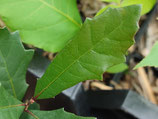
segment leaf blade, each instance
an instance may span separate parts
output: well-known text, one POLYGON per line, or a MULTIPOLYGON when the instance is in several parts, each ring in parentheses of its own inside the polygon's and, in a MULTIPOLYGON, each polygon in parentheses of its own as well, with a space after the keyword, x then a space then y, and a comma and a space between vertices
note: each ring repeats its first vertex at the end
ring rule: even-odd
MULTIPOLYGON (((57 109, 59 110, 49 111, 38 111, 32 110, 31 112, 35 115, 40 119, 45 119, 43 118, 47 117, 47 119, 53 119, 51 118, 56 119, 96 119, 92 117, 80 117, 75 115, 71 113, 69 113, 65 111, 63 110, 65 109, 57 109)), ((34 117, 25 113, 25 114, 22 115, 21 119, 34 119, 34 117)))
POLYGON ((141 4, 142 6, 142 10, 141 15, 143 15, 149 12, 153 7, 156 3, 156 0, 149 0, 151 1, 147 0, 123 0, 122 5, 123 6, 127 6, 137 4, 141 4))
MULTIPOLYGON (((128 6, 138 4, 142 5, 142 8, 141 15, 143 15, 149 12, 150 12, 150 11, 154 6, 156 4, 156 0, 149 0, 151 1, 147 0, 124 0, 121 2, 120 3, 121 4, 115 5, 111 4, 106 6, 106 7, 103 8, 96 14, 99 15, 105 11, 106 9, 110 7, 115 8, 128 6)), ((113 0, 102 0, 105 1, 114 2, 118 3, 120 2, 113 0)))
POLYGON ((80 29, 82 23, 77 7, 76 0, 70 0, 64 1, 66 0, 37 0, 33 1, 29 0, 16 1, 8 0, 1 0, 0 3, 0 16, 7 26, 8 27, 13 31, 18 30, 20 31, 20 35, 24 43, 31 44, 39 48, 41 48, 47 51, 53 52, 57 52, 61 50, 65 45, 80 29))
POLYGON ((150 66, 154 67, 158 67, 158 42, 156 42, 148 56, 143 59, 140 63, 136 65, 134 69, 136 69, 140 67, 150 66))
POLYGON ((138 28, 137 24, 139 17, 140 10, 140 6, 136 5, 128 7, 115 9, 110 9, 104 12, 104 14, 97 16, 93 20, 87 19, 77 36, 60 52, 48 68, 46 72, 41 79, 38 80, 35 92, 35 96, 39 98, 38 99, 54 97, 63 90, 72 86, 82 81, 90 79, 102 79, 102 75, 106 70, 108 68, 114 65, 125 62, 125 57, 126 51, 133 43, 133 37, 138 28))
POLYGON ((14 97, 19 99, 20 100, 22 99, 24 95, 27 88, 27 85, 25 81, 25 76, 27 68, 28 65, 31 60, 33 55, 33 51, 29 50, 25 50, 21 43, 19 38, 19 34, 17 32, 10 34, 8 30, 5 27, 4 29, 0 29, 0 77, 1 75, 0 81, 7 91, 14 96, 14 97))
POLYGON ((19 119, 19 118, 22 113, 24 109, 24 106, 21 106, 19 105, 23 103, 19 101, 12 96, 3 88, 1 84, 0 85, 0 93, 1 91, 0 96, 0 101, 1 99, 0 104, 0 118, 3 119, 19 119))

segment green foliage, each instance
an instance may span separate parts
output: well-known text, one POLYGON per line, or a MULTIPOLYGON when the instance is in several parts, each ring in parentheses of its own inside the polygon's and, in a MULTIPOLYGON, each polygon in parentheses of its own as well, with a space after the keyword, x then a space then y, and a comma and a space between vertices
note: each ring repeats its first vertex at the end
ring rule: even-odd
POLYGON ((111 7, 115 8, 119 7, 123 7, 137 4, 141 4, 142 6, 141 16, 142 15, 143 15, 149 12, 153 7, 156 3, 156 0, 122 0, 122 3, 121 0, 101 0, 103 1, 110 2, 114 2, 118 4, 116 5, 109 5, 99 11, 97 14, 98 16, 100 14, 108 8, 111 7))
POLYGON ((95 119, 93 118, 85 118, 73 115, 73 114, 68 113, 63 110, 51 111, 46 112, 40 111, 34 111, 39 109, 39 105, 35 103, 30 105, 29 104, 29 109, 35 109, 33 110, 32 111, 34 116, 31 115, 27 113, 23 118, 22 114, 26 105, 27 104, 20 101, 24 95, 25 91, 26 91, 27 85, 25 81, 25 75, 28 64, 28 63, 31 59, 33 54, 33 51, 27 50, 26 51, 20 41, 18 32, 17 32, 10 34, 8 30, 5 28, 0 30, 0 78, 0 119, 20 119, 18 118, 25 119, 35 119, 38 115, 38 119, 44 119, 46 116, 48 119, 53 117, 59 119, 65 118, 70 119, 95 119), (3 89, 2 85, 3 86, 5 87, 3 89), (6 92, 5 88, 6 89, 8 90, 6 92), (11 93, 12 95, 8 94, 11 93))
MULTIPOLYGON (((84 117, 80 117, 66 112, 62 109, 54 111, 42 111, 38 110, 39 107, 36 103, 32 104, 37 99, 41 99, 54 97, 62 91, 82 81, 93 79, 102 80, 102 74, 106 71, 118 71, 117 67, 125 68, 124 61, 125 63, 125 55, 127 50, 133 43, 133 38, 138 28, 138 22, 140 15, 140 5, 135 5, 122 8, 110 8, 98 16, 93 19, 87 19, 81 28, 81 20, 77 9, 75 0, 38 0, 34 1, 26 0, 17 1, 9 0, 0 0, 0 16, 12 32, 18 29, 23 40, 26 43, 32 44, 38 47, 49 51, 56 52, 62 49, 68 41, 70 39, 72 39, 60 53, 56 57, 47 70, 41 79, 38 80, 35 92, 35 96, 30 99, 32 100, 26 101, 23 105, 21 101, 27 88, 27 85, 25 81, 25 76, 28 65, 33 55, 33 50, 25 50, 20 40, 18 32, 11 33, 5 28, 0 30, 0 103, 0 119, 41 119, 45 118, 74 119, 84 119, 84 117), (30 108, 32 112, 28 112, 30 108), (23 109, 26 113, 23 113, 23 109)), ((93 118, 87 118, 88 119, 95 119, 93 118)))
POLYGON ((122 72, 128 69, 128 65, 124 63, 120 63, 122 64, 115 65, 107 69, 107 72, 112 73, 117 73, 122 72))
POLYGON ((93 19, 87 19, 83 25, 80 32, 76 35, 72 41, 59 53, 48 68, 43 77, 38 80, 35 92, 35 96, 39 98, 38 99, 54 97, 62 91, 82 81, 93 79, 97 79, 102 80, 102 74, 111 66, 125 62, 125 55, 127 50, 133 43, 133 38, 138 28, 138 24, 137 23, 139 19, 140 13, 140 6, 138 5, 131 6, 122 8, 114 9, 111 8, 107 10, 102 14, 98 16, 93 19))
POLYGON ((19 34, 16 32, 10 34, 8 30, 6 28, 4 29, 0 29, 0 81, 5 88, 11 94, 16 98, 17 98, 20 100, 22 99, 26 91, 27 87, 27 85, 25 81, 25 78, 27 67, 33 55, 33 51, 31 50, 25 50, 21 42, 20 43, 19 34))
POLYGON ((19 106, 21 103, 22 105, 22 103, 9 94, 2 86, 0 82, 0 119, 19 119, 20 116, 24 109, 24 106, 19 106))
MULTIPOLYGON (((80 117, 70 113, 64 111, 64 109, 57 109, 59 110, 51 111, 43 111, 31 110, 31 112, 35 115, 37 119, 46 119, 44 118, 51 119, 96 119, 92 117, 80 117)), ((26 113, 24 113, 20 119, 35 119, 33 116, 29 115, 26 113)))
POLYGON ((13 31, 18 30, 20 31, 20 35, 24 43, 31 44, 39 48, 41 48, 47 51, 53 52, 57 52, 61 50, 70 39, 80 30, 81 24, 81 19, 77 8, 76 1, 77 0, 33 0, 35 1, 27 0, 0 0, 0 16, 7 26, 8 27, 13 31))
POLYGON ((156 43, 155 44, 152 49, 149 55, 145 58, 137 65, 136 65, 135 69, 140 67, 149 66, 158 67, 158 42, 156 43))
POLYGON ((156 3, 157 0, 123 0, 122 5, 123 6, 127 6, 137 4, 141 4, 142 6, 142 10, 141 14, 143 15, 149 12, 153 7, 156 3))

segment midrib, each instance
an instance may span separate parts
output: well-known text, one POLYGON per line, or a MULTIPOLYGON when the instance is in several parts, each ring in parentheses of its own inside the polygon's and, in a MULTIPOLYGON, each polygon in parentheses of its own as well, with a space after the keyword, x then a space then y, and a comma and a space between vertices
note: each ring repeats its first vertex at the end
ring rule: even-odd
POLYGON ((57 75, 55 79, 48 84, 44 89, 40 91, 41 92, 36 95, 36 96, 40 96, 45 90, 49 88, 49 86, 53 84, 55 82, 56 82, 57 79, 65 72, 74 64, 82 57, 88 53, 93 49, 96 47, 94 46, 96 46, 105 39, 105 36, 108 40, 108 36, 117 29, 121 26, 122 26, 122 25, 125 20, 124 21, 120 21, 122 22, 116 27, 108 34, 107 34, 99 41, 97 41, 99 42, 95 44, 91 47, 93 48, 91 48, 84 53, 75 60, 66 68, 58 75, 57 75))
POLYGON ((70 21, 76 25, 77 27, 81 28, 81 24, 77 23, 77 21, 76 21, 69 16, 67 15, 66 14, 55 7, 51 5, 43 0, 38 0, 48 7, 52 9, 58 13, 65 17, 70 21))

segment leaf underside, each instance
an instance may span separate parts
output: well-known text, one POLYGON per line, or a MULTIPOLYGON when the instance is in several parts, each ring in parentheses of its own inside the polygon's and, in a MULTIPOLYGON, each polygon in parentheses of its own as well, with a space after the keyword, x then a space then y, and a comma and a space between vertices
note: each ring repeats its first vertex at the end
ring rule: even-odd
POLYGON ((156 43, 155 44, 152 49, 149 55, 145 58, 137 65, 136 66, 134 69, 136 69, 140 67, 150 66, 154 67, 158 67, 158 42, 156 43))
MULTIPOLYGON (((64 109, 57 109, 59 110, 49 111, 43 111, 31 110, 31 111, 37 118, 42 119, 46 119, 44 118, 51 119, 96 119, 93 117, 80 117, 70 113, 64 111, 64 109)), ((24 114, 22 115, 20 119, 35 119, 33 116, 29 115, 28 114, 24 112, 24 114)))
POLYGON ((110 8, 102 14, 98 16, 93 19, 87 19, 81 29, 81 30, 75 37, 56 57, 46 71, 42 78, 38 80, 35 92, 35 96, 39 98, 38 99, 54 97, 62 91, 82 81, 93 79, 102 79, 102 74, 111 66, 125 62, 125 55, 127 50, 133 43, 133 38, 135 34, 138 29, 137 23, 139 19, 141 10, 139 5, 134 5, 129 7, 119 8, 110 8))
POLYGON ((24 109, 24 106, 20 106, 18 105, 23 103, 19 101, 12 96, 3 88, 1 84, 0 85, 0 119, 19 119, 19 118, 22 113, 24 109))
POLYGON ((24 43, 31 44, 39 48, 41 48, 47 51, 53 52, 57 52, 61 50, 65 45, 80 29, 82 23, 77 7, 76 0, 15 0, 0 0, 0 16, 5 23, 7 27, 13 31, 18 30, 20 31, 20 35, 24 43))
POLYGON ((6 90, 16 98, 17 98, 20 100, 22 99, 25 93, 28 86, 27 85, 25 79, 25 77, 28 65, 31 60, 33 55, 33 51, 31 50, 25 50, 21 42, 20 41, 18 32, 10 33, 9 32, 5 27, 4 29, 0 29, 0 82, 6 90))

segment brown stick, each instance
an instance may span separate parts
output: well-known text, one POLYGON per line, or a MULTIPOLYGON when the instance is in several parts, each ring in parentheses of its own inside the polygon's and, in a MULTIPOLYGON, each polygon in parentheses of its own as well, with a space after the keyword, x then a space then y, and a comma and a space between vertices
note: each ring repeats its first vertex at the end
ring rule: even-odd
POLYGON ((144 93, 145 93, 145 96, 146 94, 148 98, 152 103, 157 104, 157 102, 152 89, 149 81, 145 71, 144 68, 138 68, 137 70, 139 78, 138 76, 138 79, 140 84, 142 88, 144 93))
POLYGON ((93 87, 100 88, 98 89, 105 90, 112 90, 113 88, 109 86, 107 86, 102 83, 96 82, 92 82, 91 85, 93 87))

